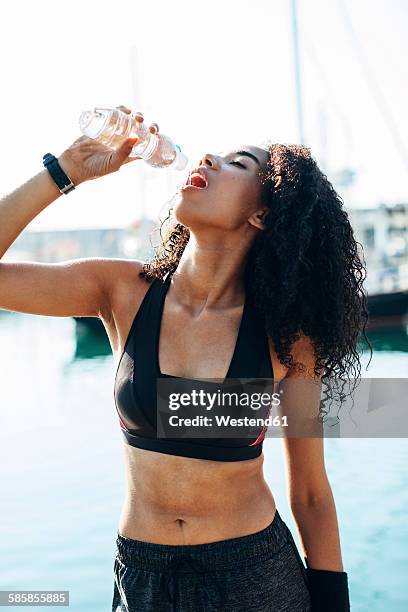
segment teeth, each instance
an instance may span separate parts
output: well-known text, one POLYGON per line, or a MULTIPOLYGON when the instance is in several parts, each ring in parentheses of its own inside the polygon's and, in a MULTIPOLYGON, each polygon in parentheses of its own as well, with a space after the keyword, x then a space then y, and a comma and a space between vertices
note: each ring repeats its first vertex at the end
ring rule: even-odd
POLYGON ((207 185, 207 181, 205 177, 199 172, 193 172, 190 177, 190 183, 191 185, 191 180, 193 177, 194 176, 198 176, 204 180, 205 182, 206 187, 207 185))
POLYGON ((209 186, 208 185, 208 183, 206 177, 198 171, 189 171, 189 174, 187 180, 186 185, 192 185, 192 178, 197 175, 201 177, 205 182, 205 187, 209 186))

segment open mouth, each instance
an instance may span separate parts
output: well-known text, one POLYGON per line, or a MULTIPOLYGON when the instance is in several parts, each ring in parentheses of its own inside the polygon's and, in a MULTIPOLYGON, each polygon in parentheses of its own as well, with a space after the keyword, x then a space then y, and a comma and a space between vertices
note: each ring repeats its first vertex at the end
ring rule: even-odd
POLYGON ((201 173, 197 171, 192 171, 194 172, 190 172, 187 181, 185 185, 186 187, 191 186, 189 187, 194 187, 198 189, 203 189, 207 188, 208 184, 206 178, 201 173))

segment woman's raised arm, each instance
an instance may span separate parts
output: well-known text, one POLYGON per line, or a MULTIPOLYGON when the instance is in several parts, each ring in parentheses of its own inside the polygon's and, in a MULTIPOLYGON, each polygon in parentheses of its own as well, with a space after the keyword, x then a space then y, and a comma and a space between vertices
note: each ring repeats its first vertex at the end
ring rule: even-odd
MULTIPOLYGON (((112 283, 121 271, 125 273, 130 266, 134 275, 134 262, 96 257, 66 261, 58 263, 20 262, 0 262, 0 309, 54 316, 98 316, 109 307, 109 298, 112 288, 112 283)), ((10 194, 0 199, 0 260, 11 245, 29 223, 44 209, 62 195, 46 169, 44 169, 10 194)), ((119 170, 123 164, 139 159, 139 157, 128 158, 137 138, 129 139, 118 149, 114 151, 99 142, 83 136, 78 139, 59 156, 58 160, 62 168, 76 186, 85 181, 94 179, 119 170)), ((152 124, 149 129, 156 134, 158 130, 157 124, 152 124)), ((135 118, 139 121, 143 122, 143 116, 140 112, 135 118)), ((130 114, 130 109, 120 106, 121 110, 130 114)))

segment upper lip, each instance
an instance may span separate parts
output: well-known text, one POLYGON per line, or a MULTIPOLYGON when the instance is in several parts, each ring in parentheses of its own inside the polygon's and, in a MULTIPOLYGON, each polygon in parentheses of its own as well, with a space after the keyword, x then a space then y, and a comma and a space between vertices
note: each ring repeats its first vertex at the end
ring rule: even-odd
POLYGON ((207 187, 209 183, 208 179, 207 170, 205 167, 201 166, 200 167, 193 169, 189 174, 188 180, 190 180, 193 174, 196 173, 200 174, 204 179, 206 183, 206 185, 207 187))

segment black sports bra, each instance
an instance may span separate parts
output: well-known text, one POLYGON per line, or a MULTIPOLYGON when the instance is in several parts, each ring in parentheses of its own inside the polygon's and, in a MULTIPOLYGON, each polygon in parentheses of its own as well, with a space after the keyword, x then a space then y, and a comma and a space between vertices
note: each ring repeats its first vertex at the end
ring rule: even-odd
MULTIPOLYGON (((166 295, 172 276, 168 273, 164 280, 154 279, 147 291, 131 326, 115 375, 114 396, 121 429, 127 443, 132 446, 161 453, 218 461, 238 461, 254 458, 262 454, 262 445, 267 427, 259 427, 259 434, 255 439, 215 438, 184 438, 180 439, 158 438, 156 433, 157 419, 156 407, 157 401, 157 378, 179 378, 160 373, 158 354, 161 321, 166 295)), ((233 355, 226 378, 266 378, 271 380, 274 376, 266 333, 246 300, 233 355)))

